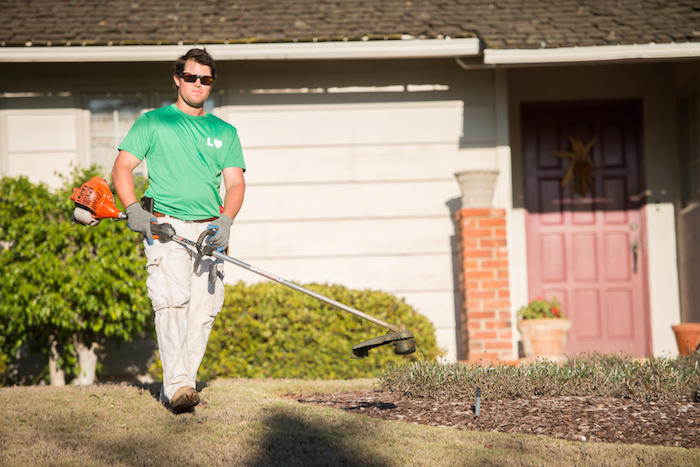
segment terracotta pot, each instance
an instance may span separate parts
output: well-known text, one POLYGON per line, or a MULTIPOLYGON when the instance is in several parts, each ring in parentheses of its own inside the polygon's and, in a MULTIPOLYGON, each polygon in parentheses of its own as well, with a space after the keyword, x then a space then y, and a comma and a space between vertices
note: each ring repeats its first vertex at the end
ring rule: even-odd
POLYGON ((571 320, 564 318, 559 319, 523 319, 518 321, 517 325, 522 337, 523 349, 526 357, 563 357, 567 338, 567 333, 571 327, 571 320))
POLYGON ((700 342, 700 323, 682 323, 678 325, 672 326, 673 331, 674 331, 680 355, 686 356, 694 352, 700 342))

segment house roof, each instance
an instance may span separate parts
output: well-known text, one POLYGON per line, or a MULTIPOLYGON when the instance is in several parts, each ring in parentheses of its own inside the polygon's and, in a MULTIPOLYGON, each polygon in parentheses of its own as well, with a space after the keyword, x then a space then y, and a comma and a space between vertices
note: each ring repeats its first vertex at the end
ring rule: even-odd
POLYGON ((365 41, 470 39, 480 41, 483 50, 532 50, 583 47, 687 43, 700 47, 700 5, 699 1, 631 0, 321 0, 202 0, 195 2, 175 0, 7 0, 0 0, 0 49, 59 46, 112 46, 133 47, 179 45, 322 43, 365 41))
POLYGON ((502 49, 660 43, 700 41, 700 5, 699 1, 631 0, 527 0, 409 0, 202 0, 198 2, 174 0, 8 0, 0 0, 0 46, 83 45, 204 44, 254 42, 333 41, 369 39, 398 39, 407 35, 420 38, 481 38, 486 48, 502 49))

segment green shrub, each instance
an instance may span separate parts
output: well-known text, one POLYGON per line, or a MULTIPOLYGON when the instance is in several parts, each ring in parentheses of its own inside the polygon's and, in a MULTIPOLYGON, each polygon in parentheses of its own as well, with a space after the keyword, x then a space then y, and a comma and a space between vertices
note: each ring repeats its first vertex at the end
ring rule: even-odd
MULTIPOLYGON (((118 341, 128 341, 152 327, 150 300, 143 285, 146 276, 145 261, 139 236, 130 231, 124 222, 104 221, 96 227, 79 226, 69 220, 75 204, 70 200, 71 190, 98 173, 96 167, 84 170, 76 169, 61 190, 52 190, 44 184, 33 184, 25 177, 0 177, 0 197, 2 204, 0 211, 0 267, 3 277, 0 287, 0 369, 5 368, 0 384, 10 382, 8 360, 24 345, 31 345, 30 351, 41 351, 48 359, 50 346, 54 345, 58 356, 57 362, 70 376, 79 370, 74 346, 78 340, 87 345, 108 338, 118 341)), ((145 181, 137 179, 137 190, 145 189, 145 181)))
POLYGON ((513 399, 522 397, 545 396, 618 397, 649 401, 684 401, 697 399, 700 391, 700 352, 690 356, 677 358, 651 357, 644 359, 597 353, 572 357, 561 364, 545 360, 539 360, 518 366, 500 365, 478 366, 458 363, 442 365, 431 362, 404 364, 387 369, 379 379, 383 390, 402 393, 410 397, 434 400, 474 400, 476 387, 481 387, 483 400, 513 399))
POLYGON ((200 378, 227 377, 329 379, 343 379, 379 376, 383 368, 398 361, 434 360, 439 354, 432 324, 403 301, 389 294, 375 291, 350 290, 342 286, 311 284, 304 287, 393 324, 404 324, 416 334, 417 352, 408 356, 395 355, 391 344, 373 348, 365 359, 351 359, 353 345, 387 333, 383 328, 282 285, 270 282, 252 285, 239 284, 227 286, 225 304, 214 326, 200 371, 200 378))

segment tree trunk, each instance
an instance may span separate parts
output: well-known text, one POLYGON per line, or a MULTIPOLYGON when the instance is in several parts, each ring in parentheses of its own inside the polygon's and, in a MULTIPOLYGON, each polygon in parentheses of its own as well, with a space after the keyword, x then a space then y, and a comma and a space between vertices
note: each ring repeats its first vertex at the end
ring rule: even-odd
POLYGON ((59 357, 55 340, 51 339, 51 342, 49 354, 49 362, 50 384, 52 386, 65 386, 65 373, 64 369, 60 367, 59 362, 58 364, 59 357))
POLYGON ((98 359, 97 353, 96 352, 99 346, 97 342, 93 342, 88 346, 78 339, 75 339, 75 344, 78 360, 79 370, 73 384, 78 385, 91 385, 95 383, 96 377, 96 370, 98 359))

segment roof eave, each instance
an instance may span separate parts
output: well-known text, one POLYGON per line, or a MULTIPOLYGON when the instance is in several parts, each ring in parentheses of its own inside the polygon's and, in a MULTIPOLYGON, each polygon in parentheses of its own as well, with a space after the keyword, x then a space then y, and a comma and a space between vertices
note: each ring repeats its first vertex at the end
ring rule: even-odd
POLYGON ((575 47, 547 48, 535 49, 484 49, 484 63, 490 65, 536 65, 610 61, 700 58, 700 42, 687 42, 679 43, 658 44, 654 43, 642 44, 575 47))
POLYGON ((384 40, 370 41, 274 43, 229 44, 172 45, 106 46, 52 46, 0 47, 0 62, 130 62, 171 61, 187 52, 191 47, 204 47, 218 60, 309 60, 332 59, 388 59, 411 58, 437 58, 481 55, 480 40, 476 38, 447 38, 439 39, 384 40))

